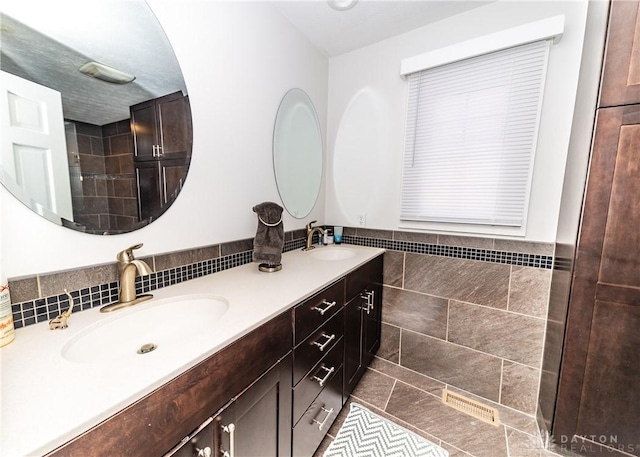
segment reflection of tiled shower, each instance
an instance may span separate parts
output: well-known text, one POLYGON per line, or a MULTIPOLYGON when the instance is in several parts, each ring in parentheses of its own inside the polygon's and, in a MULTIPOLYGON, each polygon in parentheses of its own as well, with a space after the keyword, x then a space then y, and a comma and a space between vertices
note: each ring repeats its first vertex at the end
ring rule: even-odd
POLYGON ((76 204, 81 205, 83 196, 82 183, 82 178, 77 138, 76 125, 72 122, 65 121, 65 134, 67 149, 67 154, 71 192, 73 200, 74 218, 75 220, 76 204))
POLYGON ((73 203, 74 219, 77 224, 88 226, 86 232, 102 234, 107 232, 111 234, 130 230, 138 221, 137 198, 133 165, 133 142, 128 119, 100 127, 83 123, 70 121, 66 123, 66 129, 70 176, 73 203))

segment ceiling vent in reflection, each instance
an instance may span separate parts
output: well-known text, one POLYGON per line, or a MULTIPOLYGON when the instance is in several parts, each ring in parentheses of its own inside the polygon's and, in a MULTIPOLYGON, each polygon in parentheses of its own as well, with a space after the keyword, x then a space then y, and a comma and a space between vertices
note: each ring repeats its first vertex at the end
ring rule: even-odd
POLYGON ((135 76, 97 62, 90 61, 86 63, 79 68, 79 71, 87 75, 106 82, 117 84, 125 84, 134 80, 135 76))

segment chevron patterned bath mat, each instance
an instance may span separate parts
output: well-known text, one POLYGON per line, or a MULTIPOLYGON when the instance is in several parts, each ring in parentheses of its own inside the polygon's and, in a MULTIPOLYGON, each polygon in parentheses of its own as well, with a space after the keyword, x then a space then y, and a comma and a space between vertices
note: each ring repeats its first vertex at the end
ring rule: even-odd
POLYGON ((351 403, 349 413, 335 439, 324 453, 324 457, 449 457, 448 452, 442 448, 407 430, 380 417, 357 403, 351 403))

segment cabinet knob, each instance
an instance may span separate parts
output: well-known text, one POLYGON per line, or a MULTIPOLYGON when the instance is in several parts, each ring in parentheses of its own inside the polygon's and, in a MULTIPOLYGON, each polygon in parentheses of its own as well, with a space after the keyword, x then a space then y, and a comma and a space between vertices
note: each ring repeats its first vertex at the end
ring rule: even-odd
POLYGON ((212 450, 210 447, 206 447, 203 449, 195 448, 196 453, 197 451, 196 457, 211 457, 212 455, 212 450))
POLYGON ((222 430, 227 433, 229 433, 230 438, 229 451, 224 451, 222 455, 225 457, 235 457, 235 425, 232 423, 227 426, 222 425, 222 430))

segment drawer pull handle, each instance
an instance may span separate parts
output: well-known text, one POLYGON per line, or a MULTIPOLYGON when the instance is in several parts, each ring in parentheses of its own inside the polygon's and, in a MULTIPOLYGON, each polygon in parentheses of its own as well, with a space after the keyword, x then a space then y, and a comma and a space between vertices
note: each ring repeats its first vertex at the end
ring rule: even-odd
POLYGON ((325 407, 321 407, 321 411, 323 411, 327 413, 327 414, 323 421, 318 421, 317 419, 313 419, 313 422, 318 424, 318 430, 320 430, 321 431, 326 423, 333 412, 335 408, 327 409, 325 407))
POLYGON ((321 387, 324 387, 325 384, 328 380, 331 375, 335 370, 335 367, 328 368, 324 366, 320 367, 327 372, 324 377, 325 378, 320 378, 319 376, 315 375, 311 378, 314 380, 318 382, 321 387))
POLYGON ((227 426, 222 425, 222 430, 225 432, 229 433, 230 438, 229 451, 224 451, 222 455, 224 456, 222 457, 235 457, 235 439, 234 435, 235 429, 235 425, 232 423, 227 426))
POLYGON ((336 301, 330 302, 326 301, 328 300, 323 300, 322 304, 326 305, 326 307, 325 308, 321 308, 317 306, 310 308, 317 311, 321 314, 319 315, 324 315, 329 309, 337 305, 336 301))
POLYGON ((374 307, 374 303, 375 291, 365 291, 361 294, 361 298, 365 300, 365 304, 362 308, 368 315, 374 307))
POLYGON ((326 348, 328 344, 336 338, 336 334, 327 335, 326 333, 322 333, 321 337, 327 338, 325 339, 327 340, 323 343, 319 343, 318 341, 314 341, 313 344, 317 346, 321 352, 326 348))

